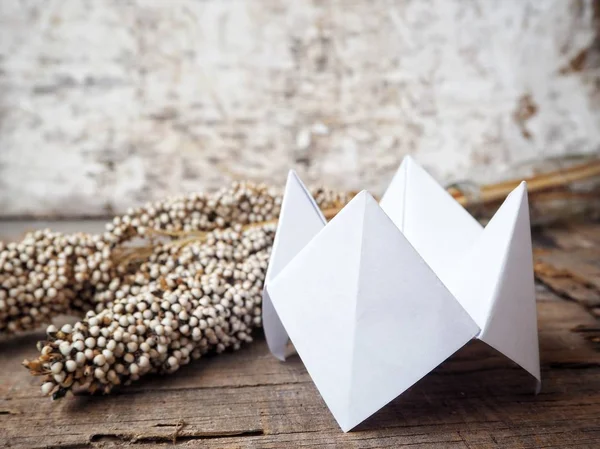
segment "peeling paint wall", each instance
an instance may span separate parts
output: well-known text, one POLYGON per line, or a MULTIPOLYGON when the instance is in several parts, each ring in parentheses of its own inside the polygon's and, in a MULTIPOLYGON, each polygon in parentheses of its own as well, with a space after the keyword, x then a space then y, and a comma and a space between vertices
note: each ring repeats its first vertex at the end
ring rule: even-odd
POLYGON ((216 188, 235 178, 282 183, 290 166, 296 168, 305 180, 346 188, 367 188, 380 193, 405 153, 411 153, 442 181, 470 178, 489 180, 518 161, 561 154, 598 151, 600 147, 600 67, 596 36, 599 19, 592 0, 506 0, 501 2, 449 0, 372 1, 196 0, 159 1, 3 0, 0 4, 0 215, 102 215, 169 194, 216 188))

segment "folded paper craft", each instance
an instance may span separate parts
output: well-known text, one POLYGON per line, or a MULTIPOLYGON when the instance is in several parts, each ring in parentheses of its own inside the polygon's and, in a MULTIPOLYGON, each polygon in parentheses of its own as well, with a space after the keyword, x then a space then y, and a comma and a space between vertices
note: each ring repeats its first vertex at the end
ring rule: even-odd
POLYGON ((350 430, 403 392, 474 338, 481 340, 511 359, 535 377, 538 391, 541 384, 529 216, 526 186, 523 182, 508 197, 485 229, 416 163, 407 156, 379 203, 365 191, 358 194, 328 224, 308 191, 293 171, 289 173, 263 295, 263 322, 268 345, 274 355, 284 361, 289 337, 326 403, 343 431, 350 430))

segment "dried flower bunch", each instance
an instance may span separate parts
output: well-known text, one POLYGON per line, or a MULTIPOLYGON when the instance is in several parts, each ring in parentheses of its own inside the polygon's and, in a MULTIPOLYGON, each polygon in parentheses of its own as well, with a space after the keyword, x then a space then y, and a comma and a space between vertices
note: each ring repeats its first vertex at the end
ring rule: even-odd
MULTIPOLYGON (((113 220, 102 235, 65 235, 44 231, 28 234, 22 242, 0 245, 0 333, 10 333, 35 328, 59 314, 75 312, 86 315, 81 321, 58 329, 51 324, 47 330, 47 341, 38 342, 39 358, 24 363, 32 374, 46 376, 41 391, 56 398, 77 387, 107 393, 116 385, 127 384, 150 372, 170 373, 208 352, 220 352, 228 348, 238 349, 242 343, 250 341, 253 328, 261 326, 261 292, 281 202, 281 191, 261 185, 238 183, 213 194, 198 194, 170 199, 133 210, 113 220), (138 236, 151 239, 151 246, 128 248, 127 243, 138 236), (157 236, 167 236, 169 240, 158 243, 154 241, 157 236)), ((318 188, 313 194, 322 210, 337 210, 350 199, 350 195, 318 188)))
POLYGON ((261 290, 275 229, 274 223, 242 231, 240 227, 211 231, 204 242, 189 243, 181 249, 168 245, 157 247, 147 262, 142 263, 138 272, 111 286, 115 299, 106 303, 106 307, 99 312, 92 310, 87 312, 85 319, 72 326, 66 325, 59 329, 50 326, 47 331, 48 340, 40 344, 41 356, 26 365, 35 375, 47 375, 42 388, 43 393, 60 397, 71 388, 84 387, 91 391, 110 392, 113 387, 122 383, 127 384, 149 372, 169 373, 212 350, 220 353, 227 348, 238 349, 242 342, 250 342, 252 329, 261 325, 261 290))
POLYGON ((109 282, 111 273, 110 248, 100 237, 83 234, 64 235, 45 230, 30 233, 19 243, 0 243, 0 333, 9 334, 37 328, 41 325, 49 323, 53 316, 68 313, 80 313, 89 307, 89 301, 93 298, 96 285, 109 282))

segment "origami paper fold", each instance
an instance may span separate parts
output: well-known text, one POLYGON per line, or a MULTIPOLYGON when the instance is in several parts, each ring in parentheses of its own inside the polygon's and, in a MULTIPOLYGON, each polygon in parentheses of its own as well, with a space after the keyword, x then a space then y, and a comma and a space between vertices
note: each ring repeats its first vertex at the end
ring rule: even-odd
POLYGON ((268 346, 275 356, 283 360, 289 336, 315 384, 343 431, 348 431, 402 393, 472 339, 478 338, 513 360, 536 378, 539 390, 540 375, 531 245, 526 187, 523 183, 511 193, 484 230, 441 186, 410 158, 406 157, 379 204, 366 191, 360 192, 328 224, 307 189, 292 171, 288 177, 277 231, 265 284, 263 320, 268 346))
POLYGON ((266 275, 265 288, 263 294, 263 326, 270 351, 280 360, 285 360, 286 347, 288 342, 288 335, 276 313, 266 287, 270 282, 290 261, 326 224, 326 220, 310 193, 294 172, 290 171, 286 185, 277 229, 266 275))

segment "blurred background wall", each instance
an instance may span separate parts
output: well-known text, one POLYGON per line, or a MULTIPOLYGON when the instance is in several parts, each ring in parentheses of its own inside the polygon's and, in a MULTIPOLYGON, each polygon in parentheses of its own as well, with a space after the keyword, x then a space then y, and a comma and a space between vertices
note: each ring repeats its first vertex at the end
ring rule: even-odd
POLYGON ((0 216, 65 216, 106 215, 165 195, 216 188, 236 178, 283 184, 287 170, 294 166, 308 182, 381 192, 404 154, 411 153, 443 182, 465 178, 490 181, 521 160, 600 150, 600 2, 591 0, 513 0, 497 1, 429 0, 376 1, 192 0, 156 1, 2 0, 0 7, 0 216))

